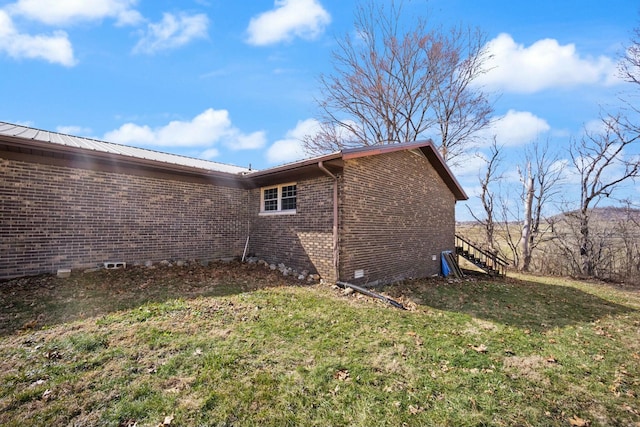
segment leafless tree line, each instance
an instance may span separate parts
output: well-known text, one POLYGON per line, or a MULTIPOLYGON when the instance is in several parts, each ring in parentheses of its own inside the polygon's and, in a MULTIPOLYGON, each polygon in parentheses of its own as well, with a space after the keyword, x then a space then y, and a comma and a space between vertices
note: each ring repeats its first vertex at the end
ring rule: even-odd
POLYGON ((605 112, 601 118, 601 129, 595 132, 586 130, 581 138, 572 141, 568 155, 570 162, 562 164, 557 153, 551 156, 547 145, 536 144, 528 151, 522 164, 518 169, 521 186, 515 204, 512 198, 499 193, 499 171, 500 147, 492 146, 491 155, 486 162, 486 171, 478 177, 481 190, 479 198, 484 209, 483 217, 473 214, 485 231, 486 244, 490 248, 495 248, 519 270, 569 275, 640 282, 640 206, 627 199, 616 205, 625 215, 608 218, 599 207, 612 204, 606 202, 615 199, 626 184, 633 184, 640 176, 640 110, 632 100, 640 95, 640 29, 635 29, 635 36, 619 63, 620 76, 628 82, 632 89, 621 101, 623 106, 615 112, 605 112), (576 205, 563 200, 560 188, 580 195, 576 205), (543 216, 545 209, 551 202, 561 206, 560 212, 548 217, 543 216), (577 178, 577 186, 562 181, 567 172, 577 178), (503 242, 496 242, 497 235, 502 236, 503 242))

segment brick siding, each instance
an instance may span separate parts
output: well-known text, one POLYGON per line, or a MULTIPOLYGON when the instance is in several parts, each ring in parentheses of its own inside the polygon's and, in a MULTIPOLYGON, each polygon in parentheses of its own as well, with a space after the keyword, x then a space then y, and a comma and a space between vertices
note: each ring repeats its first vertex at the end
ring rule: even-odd
POLYGON ((54 272, 60 268, 75 268, 93 266, 106 261, 142 262, 169 259, 211 259, 241 255, 247 228, 246 205, 246 191, 185 180, 147 177, 139 174, 118 173, 15 160, 0 159, 0 278, 54 272))
POLYGON ((251 198, 250 211, 252 215, 251 235, 249 249, 251 253, 272 263, 283 263, 288 267, 301 271, 306 270, 312 273, 317 273, 327 280, 334 280, 332 228, 333 230, 333 180, 327 176, 315 179, 310 179, 297 182, 297 206, 296 213, 291 215, 259 215, 260 207, 260 189, 251 190, 251 198))
POLYGON ((340 275, 343 280, 351 281, 355 284, 362 283, 391 282, 405 278, 429 276, 440 272, 440 253, 444 250, 452 250, 454 246, 455 220, 455 197, 425 158, 408 151, 400 151, 391 153, 346 160, 343 172, 343 190, 341 194, 340 219, 341 232, 340 253, 340 275), (364 269, 364 278, 354 280, 354 271, 364 269), (437 260, 432 260, 434 254, 437 260))
MULTIPOLYGON (((67 160, 49 158, 45 160, 9 156, 0 160, 0 279, 55 271, 60 268, 81 268, 94 266, 107 261, 141 262, 168 259, 212 259, 242 255, 247 236, 250 236, 248 252, 273 263, 283 263, 288 267, 320 274, 327 281, 337 280, 333 263, 333 179, 327 176, 297 180, 297 212, 293 215, 260 215, 260 189, 233 188, 212 178, 198 177, 158 170, 148 171, 118 163, 107 165, 75 164, 67 160)), ((424 156, 406 150, 345 160, 339 177, 340 279, 357 283, 389 282, 409 277, 422 277, 440 273, 440 252, 453 249, 455 197, 424 156), (364 270, 363 279, 354 279, 355 270, 364 270)))

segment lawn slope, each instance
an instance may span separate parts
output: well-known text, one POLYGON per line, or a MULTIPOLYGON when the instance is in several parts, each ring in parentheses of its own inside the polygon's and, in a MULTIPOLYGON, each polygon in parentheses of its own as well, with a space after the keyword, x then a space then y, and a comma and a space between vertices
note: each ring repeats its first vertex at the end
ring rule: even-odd
POLYGON ((48 276, 0 283, 2 315, 0 334, 0 425, 171 426, 355 426, 388 425, 497 426, 640 425, 640 295, 636 292, 598 284, 528 277, 492 280, 479 278, 457 281, 435 279, 406 282, 381 290, 411 308, 405 312, 358 294, 347 295, 328 285, 300 285, 253 265, 217 264, 210 266, 79 273, 66 280, 48 276))

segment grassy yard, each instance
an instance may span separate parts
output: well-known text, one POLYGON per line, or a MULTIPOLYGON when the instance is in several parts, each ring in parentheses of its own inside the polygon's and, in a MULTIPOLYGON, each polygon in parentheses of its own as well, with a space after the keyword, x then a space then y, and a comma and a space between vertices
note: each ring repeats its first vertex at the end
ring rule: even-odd
POLYGON ((430 426, 640 426, 640 293, 601 284, 521 276, 498 281, 478 277, 457 281, 434 279, 406 282, 381 290, 410 308, 406 312, 359 294, 346 295, 328 285, 300 285, 254 265, 218 264, 204 268, 199 266, 78 273, 67 279, 41 277, 0 283, 0 426, 231 426, 430 426))

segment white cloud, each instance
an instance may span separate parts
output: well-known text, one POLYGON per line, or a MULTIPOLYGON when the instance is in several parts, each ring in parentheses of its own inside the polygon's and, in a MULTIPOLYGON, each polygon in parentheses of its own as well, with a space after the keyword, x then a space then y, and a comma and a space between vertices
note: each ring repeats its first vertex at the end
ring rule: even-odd
POLYGON ((206 160, 211 160, 219 156, 220 153, 218 149, 214 148, 210 148, 202 152, 199 157, 206 160))
MULTIPOLYGON (((233 126, 227 110, 215 110, 210 108, 189 121, 171 121, 167 125, 155 128, 144 125, 139 125, 132 123, 127 123, 115 130, 106 133, 103 138, 108 141, 128 145, 168 147, 210 147, 219 142, 223 143, 228 146, 240 149, 252 149, 262 147, 265 141, 263 132, 256 132, 248 135, 243 133, 233 126)), ((209 156, 218 154, 214 151, 208 150, 203 153, 209 156)))
POLYGON ((300 141, 292 139, 283 139, 275 142, 267 151, 267 159, 270 164, 281 164, 303 159, 306 157, 304 148, 300 142, 300 141))
POLYGON ((500 146, 519 146, 533 141, 543 133, 548 132, 551 128, 549 124, 543 119, 529 112, 509 110, 506 114, 495 119, 489 128, 482 131, 482 136, 485 141, 491 141, 495 134, 497 144, 500 146))
POLYGON ((272 144, 267 151, 266 155, 268 162, 272 164, 283 163, 299 160, 306 158, 309 154, 305 149, 302 142, 305 136, 316 134, 320 129, 320 123, 314 119, 307 119, 298 122, 295 128, 287 132, 284 139, 279 140, 272 144))
MULTIPOLYGON (((126 145, 165 145, 161 143, 156 143, 157 138, 153 130, 147 125, 142 126, 131 123, 126 123, 116 130, 107 132, 103 138, 104 140, 126 145)), ((183 145, 183 143, 177 143, 176 141, 175 145, 183 145)))
POLYGON ((143 20, 142 16, 133 8, 138 0, 19 0, 15 3, 10 5, 6 8, 10 13, 22 15, 30 19, 50 25, 62 25, 80 21, 92 21, 107 18, 115 18, 118 25, 135 25, 143 20))
POLYGON ((188 15, 184 14, 176 15, 169 13, 164 13, 162 21, 155 23, 149 23, 145 34, 133 49, 133 53, 142 53, 151 54, 161 50, 165 50, 179 47, 184 45, 197 38, 206 38, 209 21, 205 14, 188 15))
POLYGON ((606 122, 605 122, 601 119, 592 119, 585 123, 584 126, 585 131, 590 134, 601 134, 605 133, 607 129, 606 122))
POLYGON ((487 44, 488 52, 493 56, 486 65, 489 71, 478 79, 477 83, 492 89, 518 93, 532 93, 551 88, 571 87, 586 84, 602 84, 606 85, 615 83, 616 63, 610 57, 600 56, 596 58, 589 56, 582 56, 577 52, 574 44, 560 45, 556 39, 542 39, 527 47, 514 41, 511 35, 503 33, 498 36, 487 44))
POLYGON ((57 126, 56 129, 57 132, 69 135, 81 136, 84 135, 91 135, 92 131, 90 128, 78 126, 70 125, 72 126, 57 126))
POLYGON ((18 32, 14 26, 11 17, 4 11, 0 9, 0 52, 4 52, 11 57, 17 59, 27 58, 28 59, 42 59, 52 63, 56 63, 69 67, 75 65, 76 61, 73 53, 73 49, 66 32, 62 31, 56 31, 51 35, 36 35, 34 36, 18 32))
MULTIPOLYGON (((464 153, 460 155, 460 160, 449 166, 453 173, 461 182, 466 181, 477 185, 477 178, 480 172, 486 168, 486 160, 478 153, 464 153)), ((465 185, 465 190, 468 188, 465 185)))
POLYGON ((318 0, 275 0, 274 4, 275 8, 251 19, 247 31, 249 36, 248 43, 260 46, 278 43, 284 41, 289 41, 296 37, 308 39, 313 39, 319 36, 331 21, 331 16, 322 6, 318 0))
POLYGON ((239 150, 256 149, 264 147, 266 143, 266 134, 264 131, 260 131, 254 132, 250 134, 242 134, 237 131, 232 133, 233 138, 228 138, 230 142, 227 142, 228 147, 233 150, 239 150))

